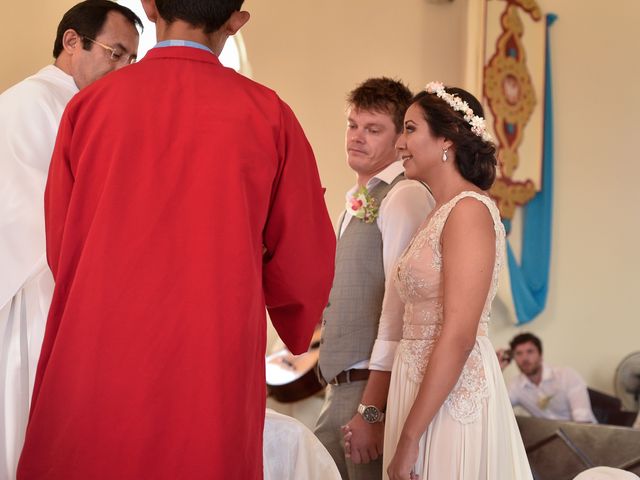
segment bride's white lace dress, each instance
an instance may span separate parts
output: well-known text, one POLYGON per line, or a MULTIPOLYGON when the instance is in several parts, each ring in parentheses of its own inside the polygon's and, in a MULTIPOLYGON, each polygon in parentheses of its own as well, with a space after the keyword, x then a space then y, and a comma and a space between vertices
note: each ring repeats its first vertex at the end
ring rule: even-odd
POLYGON ((384 446, 384 479, 388 478, 386 470, 394 454, 404 422, 415 399, 432 350, 438 339, 443 324, 442 305, 442 280, 441 233, 448 216, 459 200, 466 197, 472 197, 483 203, 489 210, 493 218, 496 237, 496 257, 491 286, 479 324, 475 345, 464 367, 457 383, 421 438, 418 461, 415 470, 422 480, 510 480, 531 479, 532 476, 494 348, 487 336, 491 303, 496 293, 498 276, 504 253, 505 236, 498 210, 492 200, 475 192, 462 192, 435 212, 424 227, 417 232, 408 248, 398 262, 395 281, 400 297, 405 304, 402 336, 394 361, 387 407, 384 446))

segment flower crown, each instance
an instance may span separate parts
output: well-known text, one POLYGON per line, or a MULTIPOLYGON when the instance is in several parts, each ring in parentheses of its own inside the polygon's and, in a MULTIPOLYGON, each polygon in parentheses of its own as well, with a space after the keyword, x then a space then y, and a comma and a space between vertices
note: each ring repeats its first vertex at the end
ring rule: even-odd
POLYGON ((456 96, 446 92, 444 84, 440 82, 431 82, 426 85, 425 89, 427 93, 434 94, 444 101, 456 111, 463 112, 465 121, 471 126, 471 131, 476 135, 482 138, 483 141, 489 142, 493 141, 492 137, 486 129, 485 119, 484 118, 474 114, 473 109, 469 106, 467 102, 456 96))

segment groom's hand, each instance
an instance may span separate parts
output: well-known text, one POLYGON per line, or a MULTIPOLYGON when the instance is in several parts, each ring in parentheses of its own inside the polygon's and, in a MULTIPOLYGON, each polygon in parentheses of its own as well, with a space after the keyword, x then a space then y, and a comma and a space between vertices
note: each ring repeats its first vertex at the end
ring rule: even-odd
POLYGON ((345 441, 345 451, 346 455, 354 464, 368 463, 382 456, 383 451, 384 429, 384 422, 379 422, 371 424, 366 422, 360 414, 356 414, 342 429, 345 441))

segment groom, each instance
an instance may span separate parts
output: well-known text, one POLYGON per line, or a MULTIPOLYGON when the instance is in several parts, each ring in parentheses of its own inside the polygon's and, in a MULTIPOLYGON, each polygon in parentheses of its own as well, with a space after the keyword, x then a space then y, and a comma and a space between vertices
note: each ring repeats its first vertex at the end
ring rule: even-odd
POLYGON ((396 342, 376 340, 381 316, 388 316, 401 325, 404 305, 394 305, 382 312, 385 288, 394 288, 391 274, 394 264, 421 223, 433 207, 434 201, 424 185, 404 178, 402 165, 398 160, 395 143, 403 129, 404 114, 412 97, 411 92, 400 82, 386 78, 370 78, 348 94, 347 128, 345 140, 348 164, 356 176, 356 184, 347 193, 347 207, 339 220, 335 275, 328 305, 324 311, 319 363, 320 379, 328 384, 325 402, 318 420, 315 433, 335 460, 344 480, 374 480, 382 477, 381 455, 384 431, 383 418, 396 342), (345 453, 342 428, 345 424, 350 433, 350 455, 345 453))

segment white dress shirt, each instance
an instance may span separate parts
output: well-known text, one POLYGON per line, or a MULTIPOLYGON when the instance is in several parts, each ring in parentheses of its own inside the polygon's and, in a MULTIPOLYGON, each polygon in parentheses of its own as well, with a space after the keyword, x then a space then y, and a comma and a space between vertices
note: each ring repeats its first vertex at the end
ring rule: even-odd
MULTIPOLYGON (((419 182, 412 180, 398 182, 387 194, 381 202, 376 220, 377 225, 382 235, 383 253, 383 267, 385 274, 385 292, 394 285, 390 283, 391 273, 397 260, 403 252, 419 226, 434 207, 435 201, 425 186, 419 182)), ((370 360, 359 362, 349 368, 390 371, 398 341, 376 340, 370 360)), ((370 179, 366 186, 369 191, 381 182, 390 183, 404 170, 401 162, 397 160, 370 179)), ((389 328, 384 326, 399 324, 402 329, 404 304, 382 311, 379 328, 389 328)), ((354 218, 346 211, 339 233, 341 237, 349 223, 354 218)), ((358 190, 357 184, 346 193, 347 200, 358 190)))
POLYGON ((542 378, 539 385, 535 385, 522 373, 511 381, 509 387, 509 394, 512 405, 519 405, 529 412, 532 416, 541 418, 588 423, 597 423, 592 411, 586 385, 584 381, 576 371, 568 367, 554 367, 543 364, 542 378))

